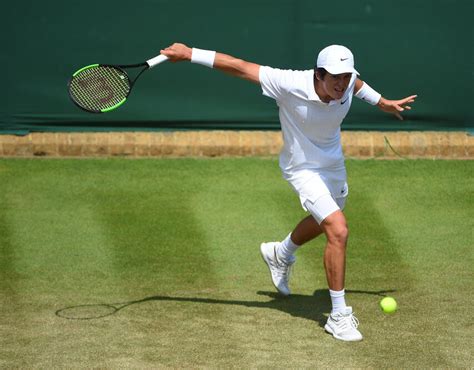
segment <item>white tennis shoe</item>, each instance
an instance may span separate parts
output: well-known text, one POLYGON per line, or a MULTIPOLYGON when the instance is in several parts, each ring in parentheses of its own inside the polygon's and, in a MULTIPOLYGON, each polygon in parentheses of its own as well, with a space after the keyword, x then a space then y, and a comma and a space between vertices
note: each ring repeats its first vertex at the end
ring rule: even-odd
POLYGON ((330 314, 330 315, 325 326, 325 330, 332 335, 337 339, 344 341, 359 341, 363 339, 362 335, 357 329, 359 322, 352 311, 352 307, 346 307, 345 312, 338 312, 330 314))
POLYGON ((276 249, 280 243, 278 242, 270 242, 268 243, 262 243, 260 247, 261 254, 269 269, 271 274, 272 281, 277 290, 283 295, 287 296, 291 293, 288 285, 290 276, 291 268, 296 259, 293 255, 289 261, 277 257, 276 249))

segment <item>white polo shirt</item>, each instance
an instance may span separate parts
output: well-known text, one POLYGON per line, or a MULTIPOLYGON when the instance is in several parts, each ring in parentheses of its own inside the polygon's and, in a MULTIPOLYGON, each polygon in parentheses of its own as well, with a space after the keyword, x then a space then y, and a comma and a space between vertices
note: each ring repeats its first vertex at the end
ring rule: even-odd
POLYGON ((314 70, 298 71, 277 69, 261 65, 259 75, 263 95, 275 99, 278 106, 284 145, 280 154, 280 167, 286 177, 290 177, 296 171, 304 169, 344 168, 344 159, 340 137, 340 125, 347 114, 351 104, 357 75, 353 74, 348 87, 342 99, 324 103, 315 92, 313 78, 314 70))

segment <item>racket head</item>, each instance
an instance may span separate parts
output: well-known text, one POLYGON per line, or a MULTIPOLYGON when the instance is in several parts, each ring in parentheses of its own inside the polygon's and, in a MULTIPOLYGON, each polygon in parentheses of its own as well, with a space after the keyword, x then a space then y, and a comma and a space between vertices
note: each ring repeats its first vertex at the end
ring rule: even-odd
POLYGON ((80 108, 88 112, 95 113, 103 113, 111 111, 122 105, 126 100, 129 95, 133 84, 126 72, 118 66, 98 64, 91 64, 76 71, 72 76, 68 82, 68 89, 71 100, 80 108))

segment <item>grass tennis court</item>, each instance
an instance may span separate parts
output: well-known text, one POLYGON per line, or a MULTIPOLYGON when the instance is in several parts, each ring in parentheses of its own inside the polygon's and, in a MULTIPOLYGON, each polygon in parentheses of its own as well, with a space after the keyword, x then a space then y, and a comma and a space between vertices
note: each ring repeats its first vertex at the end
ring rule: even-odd
POLYGON ((5 368, 307 368, 324 367, 335 368, 469 368, 474 364, 472 330, 474 169, 472 161, 347 161, 350 191, 346 212, 350 229, 346 289, 346 298, 360 319, 364 342, 343 344, 324 332, 323 328, 330 305, 322 263, 323 239, 314 241, 296 253, 298 259, 291 282, 293 296, 284 299, 276 295, 259 252, 259 242, 283 239, 304 214, 297 198, 280 175, 276 159, 171 159, 149 160, 111 159, 82 160, 60 159, 48 160, 0 159, 0 284, 1 300, 0 367, 5 368), (378 303, 385 293, 398 299, 399 311, 390 317, 379 310, 378 303), (122 304, 116 312, 110 306, 122 304))

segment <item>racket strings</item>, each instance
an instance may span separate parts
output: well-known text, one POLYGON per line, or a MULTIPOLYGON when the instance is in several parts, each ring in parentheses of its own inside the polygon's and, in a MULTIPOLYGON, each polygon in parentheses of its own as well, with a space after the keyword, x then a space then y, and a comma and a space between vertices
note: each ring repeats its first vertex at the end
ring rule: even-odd
POLYGON ((70 92, 73 99, 78 105, 87 110, 99 112, 112 107, 122 102, 128 95, 130 91, 130 81, 126 73, 119 69, 107 66, 96 66, 84 70, 73 77, 70 83, 70 92))

